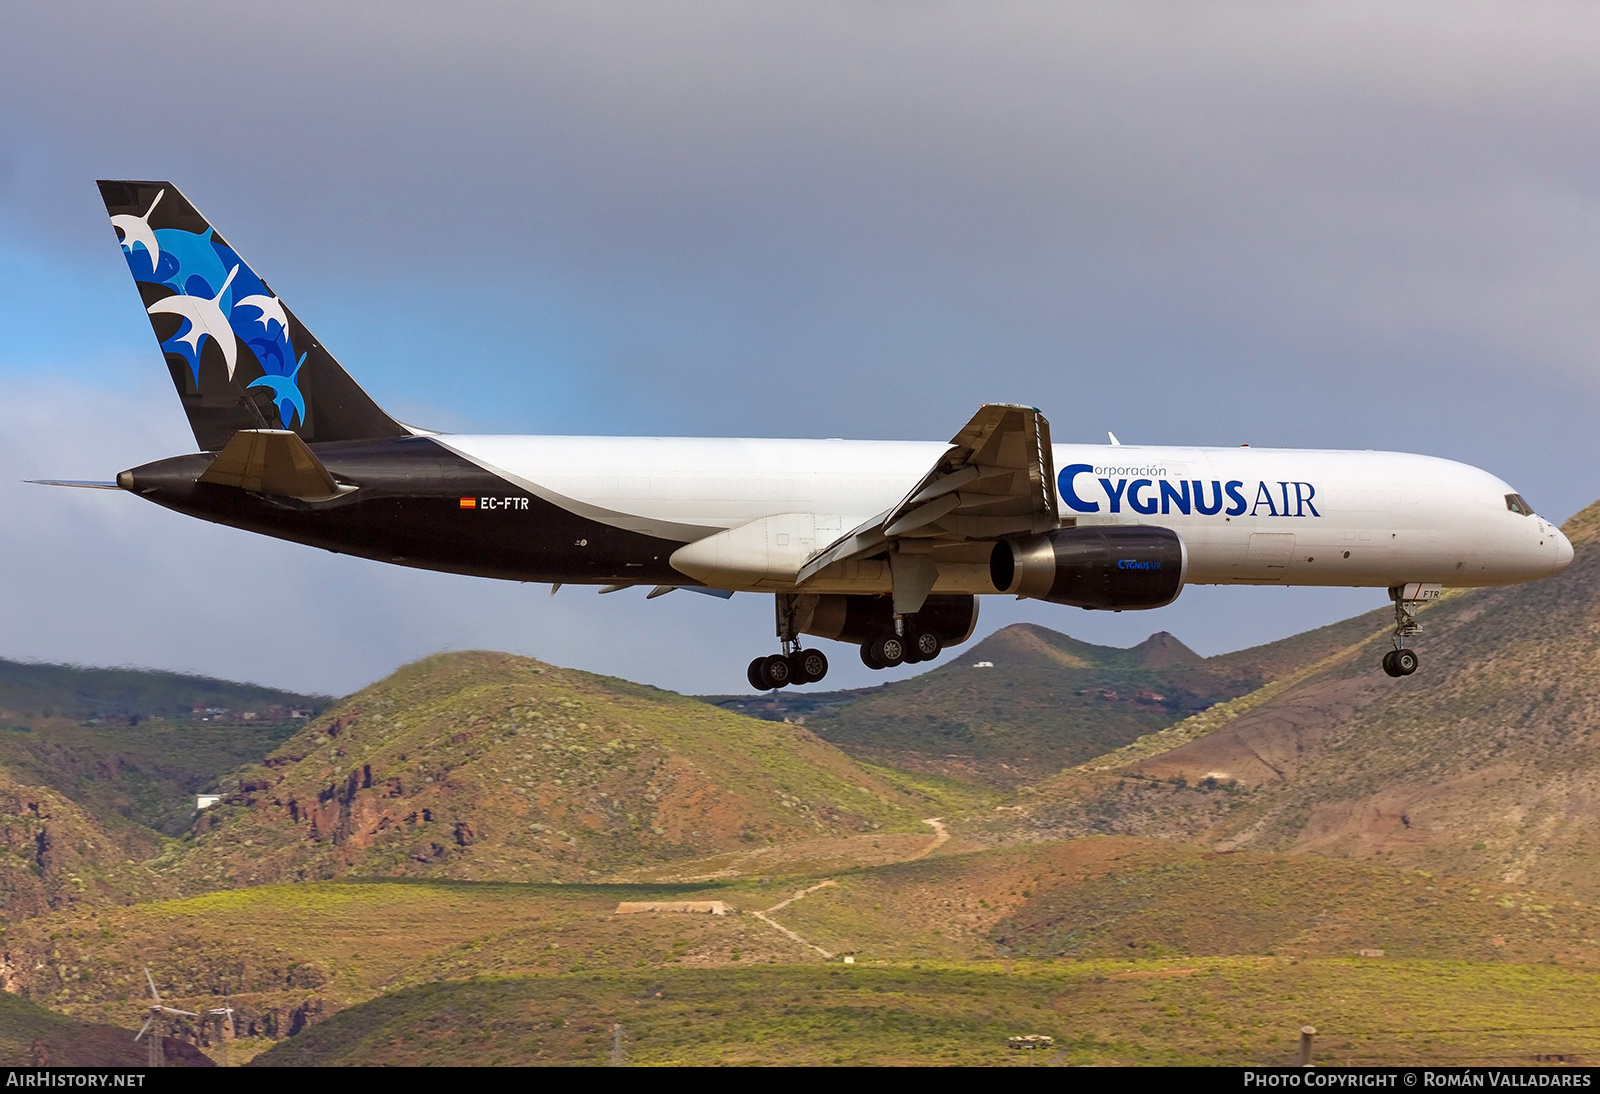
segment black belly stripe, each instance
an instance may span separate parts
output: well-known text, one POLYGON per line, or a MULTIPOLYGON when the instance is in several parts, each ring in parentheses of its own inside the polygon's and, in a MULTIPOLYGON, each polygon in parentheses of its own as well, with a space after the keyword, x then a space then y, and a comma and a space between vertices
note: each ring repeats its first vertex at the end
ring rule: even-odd
POLYGON ((464 459, 424 436, 365 442, 342 442, 311 446, 314 452, 338 481, 359 487, 345 499, 314 505, 195 482, 212 460, 208 453, 177 457, 134 469, 135 490, 156 503, 205 520, 337 552, 443 572, 533 582, 698 584, 670 567, 668 559, 681 542, 616 528, 553 504, 464 459), (475 508, 462 508, 462 498, 473 498, 475 508))

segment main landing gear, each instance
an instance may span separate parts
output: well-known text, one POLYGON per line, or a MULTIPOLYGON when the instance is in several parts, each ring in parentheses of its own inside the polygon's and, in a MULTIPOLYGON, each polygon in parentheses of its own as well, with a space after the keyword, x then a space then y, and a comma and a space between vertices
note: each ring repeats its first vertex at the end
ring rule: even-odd
POLYGON ((1393 649, 1387 652, 1382 659, 1382 668, 1388 676, 1396 678, 1412 675, 1419 668, 1419 659, 1416 652, 1406 646, 1406 640, 1413 637, 1421 630, 1413 612, 1414 602, 1404 600, 1401 595, 1403 587, 1390 588, 1390 594, 1394 604, 1395 622, 1392 634, 1393 649))
POLYGON ((911 629, 909 634, 887 633, 877 636, 860 646, 860 657, 867 667, 877 670, 904 664, 913 664, 936 659, 942 649, 942 642, 934 631, 911 629))
POLYGON ((747 679, 754 689, 764 691, 795 685, 818 682, 827 674, 828 660, 820 649, 796 649, 790 652, 755 658, 748 666, 747 679))
POLYGON ((753 689, 767 691, 789 686, 819 682, 826 676, 829 665, 825 654, 819 649, 802 649, 795 625, 793 597, 781 594, 775 596, 777 633, 783 652, 753 659, 747 668, 747 678, 753 689))
MULTIPOLYGON (((842 625, 814 632, 845 641, 856 641, 864 633, 871 636, 859 646, 862 663, 875 670, 936 660, 944 648, 941 633, 950 633, 949 619, 931 611, 921 622, 915 614, 892 615, 886 611, 856 620, 848 629, 842 625)), ((821 650, 801 647, 800 628, 819 625, 810 606, 798 607, 799 595, 775 594, 777 635, 782 652, 753 659, 747 668, 747 679, 753 689, 764 691, 821 681, 828 671, 828 660, 821 650)), ((969 633, 974 615, 967 615, 964 633, 969 633)))

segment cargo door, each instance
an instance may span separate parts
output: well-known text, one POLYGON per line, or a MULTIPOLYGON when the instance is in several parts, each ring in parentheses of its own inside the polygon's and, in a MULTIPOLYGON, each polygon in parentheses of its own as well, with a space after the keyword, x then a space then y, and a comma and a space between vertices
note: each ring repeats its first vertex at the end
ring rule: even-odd
POLYGON ((1295 548, 1295 535, 1291 533, 1253 533, 1250 537, 1249 545, 1240 576, 1241 580, 1258 582, 1283 581, 1295 548))

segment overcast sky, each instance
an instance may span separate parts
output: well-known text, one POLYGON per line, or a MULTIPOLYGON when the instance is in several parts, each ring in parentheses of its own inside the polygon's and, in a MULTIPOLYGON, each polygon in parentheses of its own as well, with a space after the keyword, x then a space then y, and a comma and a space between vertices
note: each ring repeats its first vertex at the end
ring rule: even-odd
MULTIPOLYGON (((1409 449, 1468 461, 1508 478, 1542 513, 1561 520, 1600 495, 1600 203, 1600 7, 1587 4, 696 3, 310 4, 278 3, 55 3, 0 6, 0 600, 0 656, 178 668, 307 689, 352 690, 405 661, 442 648, 498 647, 682 690, 743 690, 743 664, 772 646, 770 597, 607 596, 412 572, 272 542, 176 516, 122 494, 52 491, 15 481, 41 475, 94 478, 194 446, 92 180, 106 176, 175 181, 383 405, 404 420, 448 430, 947 439, 984 400, 1040 406, 1059 440, 1239 444, 1409 449)), ((1191 589, 1170 609, 1110 616, 992 598, 982 629, 1024 619, 1124 646, 1164 628, 1206 654, 1267 640, 1385 603, 1382 591, 1191 589)), ((847 647, 831 646, 838 684, 876 682, 847 647)))

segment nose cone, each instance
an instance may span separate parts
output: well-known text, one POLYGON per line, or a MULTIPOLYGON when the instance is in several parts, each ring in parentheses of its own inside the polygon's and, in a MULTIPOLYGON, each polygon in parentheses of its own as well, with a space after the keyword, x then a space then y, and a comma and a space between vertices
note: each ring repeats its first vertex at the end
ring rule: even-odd
POLYGON ((1552 573, 1559 572, 1567 567, 1574 557, 1574 550, 1570 541, 1559 529, 1551 527, 1548 534, 1553 538, 1556 549, 1556 557, 1552 573))

